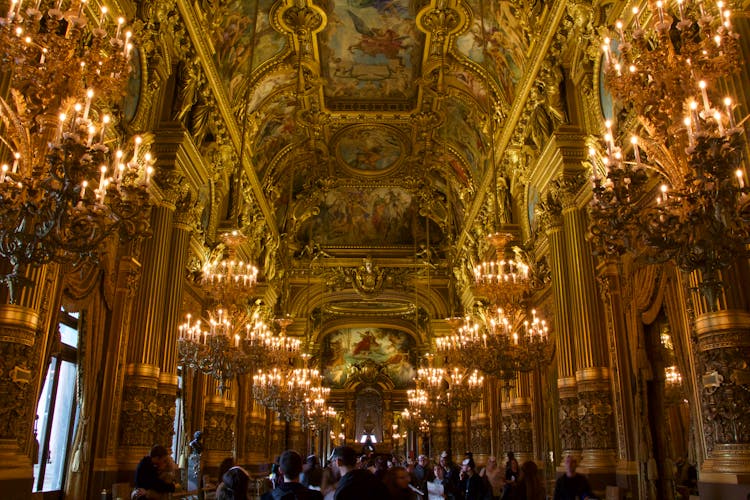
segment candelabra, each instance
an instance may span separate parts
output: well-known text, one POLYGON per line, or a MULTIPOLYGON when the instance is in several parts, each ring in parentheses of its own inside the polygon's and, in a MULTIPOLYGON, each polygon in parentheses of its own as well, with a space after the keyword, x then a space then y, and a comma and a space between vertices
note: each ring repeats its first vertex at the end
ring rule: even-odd
POLYGON ((729 97, 723 98, 723 107, 715 106, 719 82, 738 69, 741 62, 738 39, 731 27, 731 12, 719 1, 714 12, 702 2, 689 3, 678 0, 675 13, 668 10, 665 2, 654 2, 651 22, 642 27, 639 12, 634 8, 632 29, 627 32, 622 22, 616 24, 619 40, 616 50, 608 37, 603 45, 606 86, 630 118, 620 122, 618 134, 612 121, 606 121, 604 141, 590 147, 594 196, 590 206, 592 243, 603 256, 618 256, 629 252, 646 261, 659 263, 671 260, 684 272, 700 271, 699 289, 711 310, 715 310, 722 286, 720 273, 744 252, 749 238, 748 193, 741 164, 744 145, 743 128, 735 121, 733 100, 729 97), (619 141, 626 129, 633 133, 628 141, 619 141))
POLYGON ((110 111, 124 95, 130 69, 129 59, 132 49, 131 32, 124 29, 124 17, 112 23, 103 5, 97 24, 92 26, 84 11, 85 0, 73 1, 68 10, 62 10, 65 2, 61 0, 52 5, 12 0, 6 16, 0 18, 0 59, 10 79, 9 92, 0 99, 1 140, 5 147, 0 156, 9 161, 0 167, 0 255, 11 265, 0 279, 9 288, 11 302, 16 302, 19 287, 31 284, 22 275, 22 265, 41 265, 52 262, 73 263, 96 257, 104 240, 113 235, 126 239, 144 236, 148 233, 150 206, 148 190, 154 162, 141 136, 126 142, 117 131, 116 116, 110 111))
POLYGON ((224 305, 231 304, 241 304, 246 301, 248 296, 257 284, 259 271, 257 267, 248 262, 244 262, 237 257, 239 249, 246 241, 247 237, 239 231, 235 230, 221 235, 222 247, 219 248, 220 252, 215 258, 208 259, 204 265, 202 271, 201 285, 211 299, 217 303, 224 305))

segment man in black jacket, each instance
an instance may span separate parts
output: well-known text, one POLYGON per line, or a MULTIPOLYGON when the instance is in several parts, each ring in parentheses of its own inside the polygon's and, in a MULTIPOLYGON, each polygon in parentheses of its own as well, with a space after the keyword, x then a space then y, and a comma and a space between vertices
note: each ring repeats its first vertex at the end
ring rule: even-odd
POLYGON ((482 500, 484 497, 484 483, 481 477, 476 472, 473 458, 466 458, 463 460, 460 474, 459 489, 460 498, 464 500, 482 500))
POLYGON ((334 470, 338 470, 341 477, 334 495, 334 500, 381 500, 389 498, 389 494, 387 489, 384 484, 375 477, 371 472, 366 469, 360 469, 356 468, 357 459, 355 450, 351 447, 341 446, 334 449, 331 457, 334 470))
POLYGON ((323 500, 322 494, 318 491, 309 489, 302 485, 299 481, 299 477, 302 470, 302 458, 296 451, 290 450, 283 452, 279 459, 279 469, 283 477, 283 483, 274 488, 273 490, 264 494, 260 500, 323 500))

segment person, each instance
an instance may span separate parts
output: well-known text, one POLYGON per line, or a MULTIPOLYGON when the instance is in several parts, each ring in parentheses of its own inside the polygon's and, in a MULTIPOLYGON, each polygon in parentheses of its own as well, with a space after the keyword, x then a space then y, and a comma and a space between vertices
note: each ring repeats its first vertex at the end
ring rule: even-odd
POLYGON ((142 458, 136 468, 135 475, 135 488, 131 496, 134 499, 156 499, 167 498, 168 494, 175 491, 175 484, 160 478, 160 474, 164 472, 170 463, 170 458, 167 449, 161 445, 156 445, 151 448, 149 455, 142 458))
POLYGON ((411 500, 414 498, 414 494, 410 488, 410 476, 407 470, 401 466, 395 466, 388 469, 384 475, 383 482, 388 490, 389 500, 411 500))
POLYGON ((231 466, 221 477, 221 482, 217 488, 216 495, 216 500, 249 500, 248 491, 250 480, 249 473, 239 466, 231 466))
POLYGON ((445 473, 443 467, 436 464, 433 470, 434 474, 434 478, 430 481, 427 482, 427 486, 428 500, 442 500, 446 498, 445 490, 443 484, 444 475, 445 473))
POLYGON ((332 467, 330 464, 322 469, 321 490, 320 488, 321 493, 324 497, 324 500, 333 500, 334 495, 336 490, 338 478, 332 469, 332 467))
POLYGON ((440 455, 439 462, 444 471, 443 479, 442 483, 444 487, 446 498, 450 499, 459 498, 459 481, 460 469, 452 462, 450 454, 446 451, 442 451, 440 455))
POLYGON ((417 459, 417 464, 414 466, 412 474, 412 484, 421 491, 426 491, 426 483, 434 479, 434 473, 431 467, 429 467, 429 460, 427 456, 423 454, 420 454, 417 459))
POLYGON ((306 457, 302 467, 302 472, 300 475, 300 483, 306 487, 320 491, 323 471, 319 464, 318 458, 313 454, 306 457))
POLYGON ((334 448, 331 458, 334 471, 339 473, 341 478, 334 494, 334 500, 380 500, 388 498, 388 492, 384 484, 380 481, 370 472, 364 469, 360 469, 356 467, 357 461, 356 451, 352 448, 347 446, 341 446, 334 448))
POLYGON ((590 488, 586 477, 576 472, 578 461, 573 455, 567 455, 564 460, 565 474, 558 478, 555 485, 554 500, 584 500, 592 496, 590 488))
POLYGON ((513 452, 508 452, 508 459, 506 463, 505 476, 502 497, 505 497, 514 485, 520 474, 520 470, 518 462, 515 457, 513 452))
POLYGON ((520 477, 510 490, 508 494, 505 498, 508 500, 545 500, 546 493, 542 479, 535 462, 531 461, 526 461, 521 467, 520 477))
POLYGON ((260 500, 323 500, 323 496, 319 491, 306 488, 299 481, 303 466, 302 456, 294 450, 288 450, 283 452, 279 459, 279 471, 283 478, 283 482, 271 491, 264 494, 260 500))
POLYGON ((504 481, 504 472, 497 463, 496 457, 490 456, 487 464, 480 472, 480 476, 486 480, 485 487, 489 490, 491 490, 491 497, 495 500, 500 499, 503 491, 504 481))
POLYGON ((459 484, 459 491, 463 496, 463 500, 483 500, 484 496, 484 484, 482 479, 476 472, 473 458, 465 458, 462 462, 459 484))

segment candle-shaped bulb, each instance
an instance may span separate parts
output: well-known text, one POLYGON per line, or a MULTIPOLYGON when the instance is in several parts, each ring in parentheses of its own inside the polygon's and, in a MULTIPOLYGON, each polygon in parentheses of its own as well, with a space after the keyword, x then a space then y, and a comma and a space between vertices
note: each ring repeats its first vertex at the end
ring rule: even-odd
POLYGON ((744 186, 743 172, 741 169, 737 169, 735 173, 736 176, 738 180, 739 187, 743 190, 744 186))

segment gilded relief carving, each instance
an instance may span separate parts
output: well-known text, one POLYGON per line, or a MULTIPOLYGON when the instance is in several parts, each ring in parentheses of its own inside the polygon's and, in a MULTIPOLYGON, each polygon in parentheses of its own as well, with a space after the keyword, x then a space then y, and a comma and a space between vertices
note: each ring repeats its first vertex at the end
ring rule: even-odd
POLYGON ((587 450, 602 449, 616 449, 614 421, 614 414, 609 391, 593 391, 591 392, 579 392, 578 398, 577 415, 579 420, 580 438, 582 448, 587 450))
MULTIPOLYGON (((37 376, 37 367, 30 361, 35 359, 35 347, 14 342, 0 341, 0 439, 7 439, 16 441, 20 450, 25 449, 28 437, 28 430, 32 420, 31 416, 35 402, 30 390, 37 376)), ((5 337, 7 332, 0 332, 5 337)))
POLYGON ((580 450, 582 446, 582 441, 581 430, 579 420, 579 402, 577 397, 561 397, 559 407, 559 431, 562 450, 580 450))

